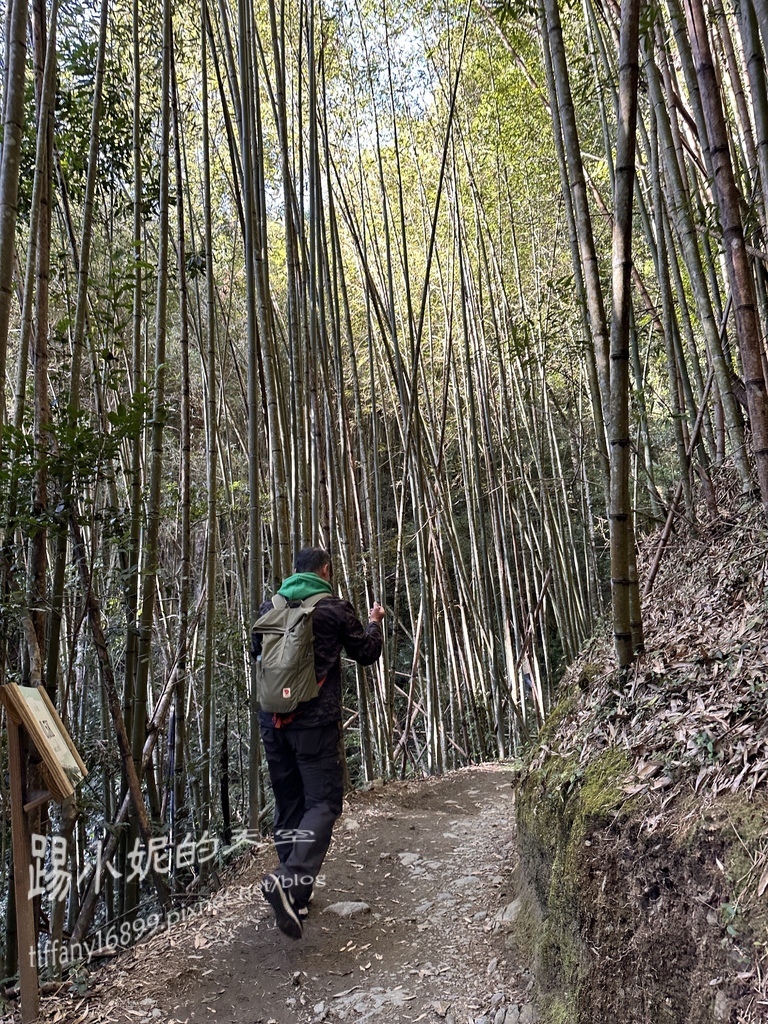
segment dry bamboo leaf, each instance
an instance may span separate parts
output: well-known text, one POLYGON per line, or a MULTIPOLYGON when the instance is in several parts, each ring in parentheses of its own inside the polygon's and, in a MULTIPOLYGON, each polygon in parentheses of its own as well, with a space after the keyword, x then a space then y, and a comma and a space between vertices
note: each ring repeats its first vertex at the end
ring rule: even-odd
POLYGON ((623 787, 623 792, 629 796, 633 796, 638 794, 642 792, 646 792, 648 788, 646 784, 637 784, 635 785, 630 785, 623 787))

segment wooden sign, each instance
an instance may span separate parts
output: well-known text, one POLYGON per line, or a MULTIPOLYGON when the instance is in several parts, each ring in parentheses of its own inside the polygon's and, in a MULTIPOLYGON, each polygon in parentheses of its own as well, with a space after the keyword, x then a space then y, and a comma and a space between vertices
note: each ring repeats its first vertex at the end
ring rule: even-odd
POLYGON ((25 728, 42 759, 45 779, 53 799, 60 802, 73 794, 76 786, 87 776, 87 770, 43 686, 27 687, 10 684, 0 687, 0 695, 15 723, 25 728))
POLYGON ((75 787, 87 774, 85 766, 46 692, 43 687, 22 687, 15 684, 0 685, 0 700, 5 705, 7 717, 13 851, 22 1024, 32 1024, 39 1016, 39 986, 34 905, 29 892, 32 866, 30 826, 27 812, 50 799, 61 801, 72 795, 75 787), (22 730, 26 732, 36 748, 42 760, 43 777, 50 790, 40 794, 28 794, 22 730))

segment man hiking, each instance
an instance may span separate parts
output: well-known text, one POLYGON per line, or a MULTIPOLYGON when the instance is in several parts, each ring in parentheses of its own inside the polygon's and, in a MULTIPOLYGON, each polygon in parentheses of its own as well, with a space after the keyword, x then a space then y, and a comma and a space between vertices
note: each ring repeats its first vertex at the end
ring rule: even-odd
POLYGON ((277 926, 291 938, 300 939, 315 881, 330 844, 334 824, 342 809, 343 795, 341 649, 361 665, 371 665, 381 656, 383 608, 375 601, 366 626, 359 621, 351 603, 334 595, 331 586, 331 556, 322 548, 306 547, 295 556, 295 573, 284 581, 275 598, 262 606, 253 633, 251 653, 256 665, 260 726, 275 800, 274 841, 280 864, 263 878, 260 889, 274 910, 277 926), (306 641, 311 658, 312 635, 314 640, 314 668, 307 692, 298 681, 299 650, 306 641), (264 709, 290 706, 291 695, 314 693, 287 712, 264 709), (308 641, 302 640, 301 629, 311 629, 308 641))

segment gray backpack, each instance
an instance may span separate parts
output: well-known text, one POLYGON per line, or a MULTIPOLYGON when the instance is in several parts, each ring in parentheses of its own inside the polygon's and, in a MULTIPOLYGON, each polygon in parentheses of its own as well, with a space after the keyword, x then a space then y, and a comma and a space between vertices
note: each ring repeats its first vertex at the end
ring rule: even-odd
POLYGON ((299 704, 317 697, 319 689, 315 671, 313 621, 315 605, 330 594, 323 592, 289 604, 281 594, 276 594, 272 600, 274 606, 257 620, 252 629, 262 637, 262 649, 256 665, 256 688, 258 703, 263 711, 279 714, 291 714, 299 704))

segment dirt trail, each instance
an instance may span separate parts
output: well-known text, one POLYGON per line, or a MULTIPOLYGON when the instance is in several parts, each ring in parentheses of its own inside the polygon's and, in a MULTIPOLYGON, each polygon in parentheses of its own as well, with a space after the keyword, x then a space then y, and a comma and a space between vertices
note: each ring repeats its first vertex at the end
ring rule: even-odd
POLYGON ((47 1019, 81 1024, 171 1022, 238 1024, 298 1024, 345 1021, 422 1021, 452 1024, 528 1024, 537 1018, 531 1001, 532 979, 508 937, 509 920, 517 912, 510 886, 515 853, 512 775, 502 764, 457 771, 439 779, 393 784, 352 796, 339 823, 302 941, 291 941, 274 927, 271 911, 259 894, 258 877, 274 858, 258 858, 242 884, 224 888, 199 915, 127 952, 99 974, 89 999, 73 999, 62 1017, 60 998, 47 1019), (350 917, 340 917, 328 908, 339 901, 364 902, 368 908, 350 917))

